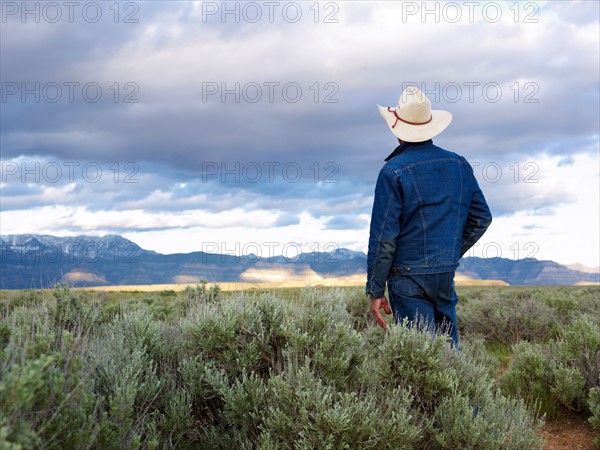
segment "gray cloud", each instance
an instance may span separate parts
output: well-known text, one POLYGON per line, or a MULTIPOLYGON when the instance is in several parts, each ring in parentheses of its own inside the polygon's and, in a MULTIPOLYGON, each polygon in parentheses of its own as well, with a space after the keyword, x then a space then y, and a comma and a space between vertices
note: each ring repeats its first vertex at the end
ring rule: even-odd
POLYGON ((291 214, 283 214, 276 220, 277 221, 273 224, 278 227, 283 227, 291 225, 296 225, 300 223, 300 219, 297 215, 291 214))
POLYGON ((24 23, 9 20, 2 28, 2 81, 33 86, 37 81, 51 93, 50 82, 63 86, 62 99, 56 103, 13 95, 2 101, 2 133, 0 140, 3 161, 79 162, 100 164, 106 175, 98 182, 22 183, 14 179, 2 189, 2 210, 24 209, 53 204, 83 205, 92 210, 141 209, 154 212, 199 209, 217 212, 238 207, 283 211, 275 226, 295 225, 302 210, 316 217, 337 216, 326 224, 329 229, 353 229, 356 215, 370 213, 374 182, 383 159, 397 145, 375 108, 377 103, 391 106, 397 101, 403 82, 418 81, 438 108, 453 112, 454 123, 434 142, 464 155, 479 168, 494 162, 504 168, 501 181, 481 184, 497 216, 523 211, 539 214, 575 199, 548 184, 535 187, 523 184, 524 170, 515 184, 509 166, 540 155, 562 155, 559 166, 571 164, 576 153, 597 153, 599 113, 598 5, 594 2, 547 2, 538 12, 539 23, 488 23, 480 20, 471 24, 401 23, 398 4, 339 3, 338 24, 322 24, 309 19, 294 24, 281 20, 253 24, 202 20, 200 2, 140 2, 139 23, 113 23, 107 15, 98 23, 24 23), (64 82, 99 83, 103 97, 95 103, 85 100, 79 87, 71 104, 64 82), (230 93, 223 104, 218 94, 202 99, 205 83, 225 83, 230 89, 240 82, 240 103, 230 93), (111 164, 137 166, 136 183, 111 180, 111 164), (295 82, 303 91, 297 103, 286 100, 280 87, 295 82), (260 102, 245 101, 257 85, 263 90, 260 102), (292 182, 292 172, 282 174, 285 167, 302 169, 300 180, 292 182), (268 82, 278 83, 273 103, 268 100, 268 82), (251 182, 256 164, 263 170, 257 182, 251 182), (214 165, 237 172, 223 177, 214 165), (502 92, 497 102, 490 100, 498 86, 502 92), (273 167, 275 179, 270 182, 267 167, 273 167), (127 94, 137 103, 124 103, 127 94), (324 103, 327 94, 336 103, 324 103))
POLYGON ((342 215, 337 215, 326 222, 326 229, 336 230, 355 229, 364 229, 368 224, 365 220, 355 215, 344 214, 342 215))
POLYGON ((570 166, 574 164, 575 162, 575 160, 572 155, 567 155, 559 160, 557 164, 559 167, 570 166))

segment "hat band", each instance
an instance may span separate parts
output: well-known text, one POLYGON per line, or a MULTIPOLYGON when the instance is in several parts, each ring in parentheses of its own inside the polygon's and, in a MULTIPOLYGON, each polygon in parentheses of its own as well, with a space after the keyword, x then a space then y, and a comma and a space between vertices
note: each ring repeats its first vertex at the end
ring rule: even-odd
POLYGON ((389 106, 388 108, 388 112, 393 112, 396 118, 395 122, 392 126, 394 129, 398 121, 399 120, 405 123, 412 125, 423 125, 427 124, 432 121, 432 116, 431 114, 429 120, 423 122, 412 122, 405 120, 398 116, 396 110, 392 110, 389 106))

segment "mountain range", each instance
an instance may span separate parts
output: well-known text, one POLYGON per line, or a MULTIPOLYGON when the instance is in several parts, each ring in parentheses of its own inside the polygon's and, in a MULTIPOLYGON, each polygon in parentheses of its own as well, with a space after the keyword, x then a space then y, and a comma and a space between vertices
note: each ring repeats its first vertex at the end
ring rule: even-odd
MULTIPOLYGON (((118 235, 61 237, 45 235, 22 234, 18 235, 5 235, 0 238, 0 289, 18 289, 48 287, 61 280, 65 280, 75 286, 133 285, 187 283, 197 283, 200 278, 218 282, 263 281, 265 277, 312 276, 328 278, 365 275, 367 257, 364 253, 343 248, 330 252, 316 252, 302 253, 293 258, 287 258, 283 256, 261 257, 252 254, 243 256, 199 252, 168 254, 162 254, 140 248, 137 244, 118 235)), ((461 260, 456 274, 474 280, 501 280, 511 285, 570 285, 580 283, 600 283, 600 274, 596 270, 576 270, 552 261, 532 259, 516 260, 501 258, 490 258, 466 257, 461 260)))

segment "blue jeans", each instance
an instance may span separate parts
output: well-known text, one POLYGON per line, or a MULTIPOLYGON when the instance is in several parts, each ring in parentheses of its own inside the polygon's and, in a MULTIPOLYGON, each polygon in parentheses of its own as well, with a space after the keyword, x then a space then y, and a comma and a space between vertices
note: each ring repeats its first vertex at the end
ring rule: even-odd
POLYGON ((458 331, 456 321, 456 307, 458 300, 454 284, 454 272, 445 272, 443 273, 403 275, 394 275, 388 278, 388 287, 390 304, 396 323, 402 322, 405 317, 413 324, 426 324, 429 330, 439 333, 446 333, 452 338, 453 344, 457 350, 459 349, 458 340, 458 331))

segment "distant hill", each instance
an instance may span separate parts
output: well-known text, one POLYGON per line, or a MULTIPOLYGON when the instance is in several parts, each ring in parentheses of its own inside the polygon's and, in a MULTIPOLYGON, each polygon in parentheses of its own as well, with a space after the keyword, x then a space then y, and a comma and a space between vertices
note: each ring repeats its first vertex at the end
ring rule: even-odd
POLYGON ((565 266, 573 270, 588 273, 596 273, 600 272, 600 266, 593 267, 589 267, 585 265, 578 263, 573 263, 575 264, 570 264, 565 266))
POLYGON ((512 285, 573 285, 579 283, 595 283, 600 281, 600 274, 577 271, 552 261, 546 260, 529 259, 515 260, 503 258, 486 258, 468 257, 461 260, 458 272, 476 279, 501 279, 512 285))
MULTIPOLYGON (((43 235, 22 234, 2 236, 0 240, 0 289, 19 289, 37 287, 48 287, 60 280, 66 280, 75 286, 132 285, 184 283, 196 283, 200 278, 222 282, 261 281, 289 276, 342 277, 366 274, 366 257, 364 253, 341 248, 331 253, 321 252, 303 253, 292 259, 281 256, 262 258, 254 255, 238 256, 199 252, 170 254, 166 255, 142 249, 135 243, 117 235, 62 237, 43 235)), ((512 285, 565 285, 600 282, 600 274, 575 270, 552 261, 526 260, 513 260, 501 258, 486 259, 474 257, 468 257, 461 260, 457 274, 475 280, 501 280, 512 285)))

